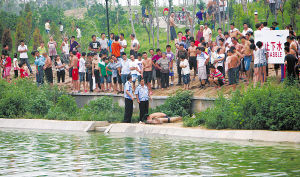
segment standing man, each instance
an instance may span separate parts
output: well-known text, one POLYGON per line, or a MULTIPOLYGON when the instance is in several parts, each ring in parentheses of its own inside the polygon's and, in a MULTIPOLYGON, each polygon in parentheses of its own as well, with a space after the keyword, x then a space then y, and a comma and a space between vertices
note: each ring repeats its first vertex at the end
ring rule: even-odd
POLYGON ((170 22, 170 29, 171 41, 174 41, 176 38, 176 34, 175 27, 176 27, 174 18, 175 16, 174 12, 172 12, 170 16, 170 20, 169 18, 170 22))
POLYGON ((99 40, 101 48, 101 54, 109 55, 108 54, 109 49, 108 44, 108 40, 105 35, 105 33, 102 33, 101 35, 101 39, 99 40))
POLYGON ((82 37, 80 28, 78 27, 80 26, 76 26, 77 38, 78 39, 80 39, 82 37))
POLYGON ((21 63, 26 63, 27 66, 31 74, 32 74, 32 70, 30 65, 28 61, 28 55, 27 53, 28 49, 26 45, 25 46, 23 39, 22 41, 21 39, 20 44, 18 47, 18 51, 20 54, 20 59, 21 63))
POLYGON ((185 60, 188 56, 188 52, 185 50, 184 45, 185 44, 180 44, 179 47, 177 55, 177 64, 178 80, 178 84, 176 85, 181 85, 182 77, 182 73, 181 75, 182 68, 180 66, 180 58, 182 55, 185 60))
POLYGON ((151 86, 152 74, 152 59, 147 57, 147 53, 145 52, 144 51, 142 55, 144 60, 143 59, 142 66, 142 78, 144 78, 144 81, 148 87, 149 92, 150 90, 149 94, 152 94, 151 86))
POLYGON ((140 50, 140 45, 138 40, 135 38, 135 34, 131 34, 130 36, 131 40, 130 53, 130 55, 134 55, 135 59, 137 59, 137 55, 139 48, 140 50))
POLYGON ((244 56, 244 64, 247 78, 247 82, 249 82, 250 78, 250 66, 252 59, 253 52, 252 51, 250 48, 251 42, 247 40, 246 39, 243 35, 243 37, 241 37, 241 43, 243 46, 242 53, 244 56))
POLYGON ((69 52, 76 51, 78 50, 76 49, 80 47, 80 44, 76 41, 75 40, 75 36, 72 36, 70 42, 70 48, 69 52))
POLYGON ((225 38, 223 34, 222 33, 222 28, 218 28, 217 32, 218 30, 218 34, 216 38, 216 42, 218 47, 220 47, 220 45, 219 41, 222 37, 224 39, 225 38))
POLYGON ((196 61, 197 54, 196 50, 197 46, 195 46, 195 41, 191 41, 191 45, 188 49, 188 53, 189 59, 190 70, 192 70, 194 67, 194 75, 193 80, 194 82, 197 72, 197 59, 196 61))
POLYGON ((122 33, 121 32, 119 42, 121 46, 122 47, 120 51, 121 55, 125 52, 125 50, 127 47, 127 42, 124 37, 124 34, 122 33))
POLYGON ((64 39, 60 47, 61 51, 62 49, 63 62, 67 64, 69 64, 69 53, 70 49, 69 48, 68 37, 64 37, 64 39))
POLYGON ((124 121, 122 122, 127 123, 131 123, 131 121, 133 110, 133 101, 134 99, 132 87, 131 83, 132 81, 131 75, 127 75, 127 81, 124 86, 124 92, 125 102, 125 106, 124 121))
MULTIPOLYGON (((127 79, 127 77, 130 73, 130 63, 128 59, 127 58, 126 53, 123 53, 122 57, 123 59, 121 62, 121 74, 120 72, 121 78, 123 84, 124 86, 127 80, 126 77, 127 79)), ((131 80, 132 82, 132 79, 131 80)))
POLYGON ((235 29, 235 24, 233 23, 230 24, 230 29, 229 34, 232 39, 234 37, 238 39, 238 34, 239 36, 243 36, 243 35, 236 27, 235 29))
POLYGON ((100 42, 96 41, 96 35, 92 35, 92 42, 90 42, 89 46, 89 50, 95 53, 96 53, 100 52, 101 48, 100 50, 100 42))
POLYGON ((40 55, 38 51, 35 51, 31 53, 34 58, 35 56, 35 60, 34 64, 36 65, 36 75, 37 85, 39 86, 43 85, 44 81, 44 72, 43 68, 45 64, 45 59, 44 57, 40 55))
POLYGON ((73 51, 71 57, 72 64, 71 65, 73 69, 72 70, 72 76, 73 86, 73 90, 74 92, 78 92, 79 90, 79 74, 78 63, 78 59, 76 55, 76 51, 73 51))
POLYGON ((249 28, 247 23, 244 23, 243 26, 244 30, 243 28, 242 35, 245 36, 246 36, 246 34, 251 32, 252 34, 253 30, 250 28, 249 28))
POLYGON ((148 115, 149 105, 149 97, 151 100, 151 97, 149 93, 148 89, 143 78, 142 78, 139 86, 136 88, 135 93, 137 101, 139 104, 140 113, 140 117, 139 121, 142 122, 144 121, 144 118, 147 113, 148 115))
POLYGON ((207 23, 204 24, 203 36, 205 40, 205 42, 210 42, 212 38, 212 32, 210 28, 209 28, 207 23))

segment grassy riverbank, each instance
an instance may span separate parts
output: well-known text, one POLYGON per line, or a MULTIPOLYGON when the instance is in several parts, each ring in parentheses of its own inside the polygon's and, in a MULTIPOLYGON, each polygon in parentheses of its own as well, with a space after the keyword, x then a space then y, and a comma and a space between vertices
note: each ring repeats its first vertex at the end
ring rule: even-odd
MULTIPOLYGON (((72 96, 68 95, 66 91, 56 86, 51 87, 46 84, 41 87, 37 87, 35 83, 29 79, 17 79, 8 84, 5 80, 0 80, 0 117, 5 118, 28 118, 32 119, 34 118, 56 120, 91 121, 99 121, 122 122, 124 114, 124 108, 120 107, 117 103, 114 103, 112 97, 102 97, 90 102, 82 108, 78 108, 74 98, 72 96)), ((187 91, 182 91, 178 90, 173 96, 170 96, 164 104, 149 112, 157 112, 159 111, 164 112, 171 116, 187 116, 191 114, 191 103, 192 93, 187 91)), ((132 122, 138 122, 139 116, 137 113, 133 115, 132 122)))
POLYGON ((271 81, 260 87, 249 87, 247 89, 240 89, 232 93, 230 98, 225 98, 221 93, 215 102, 215 106, 203 112, 196 113, 194 118, 190 117, 184 117, 184 125, 189 127, 202 126, 213 129, 254 129, 277 130, 300 130, 300 121, 299 117, 300 113, 300 92, 299 85, 277 84, 271 81))

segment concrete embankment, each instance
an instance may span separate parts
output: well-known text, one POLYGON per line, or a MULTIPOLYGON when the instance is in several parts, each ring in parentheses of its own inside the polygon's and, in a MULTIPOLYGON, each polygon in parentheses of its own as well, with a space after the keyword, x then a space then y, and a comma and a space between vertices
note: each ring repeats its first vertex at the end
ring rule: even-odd
POLYGON ((0 119, 0 128, 4 128, 23 129, 31 129, 48 130, 52 130, 73 131, 86 131, 84 132, 91 131, 95 131, 96 127, 102 127, 107 126, 110 124, 106 121, 67 121, 53 120, 33 119, 0 119))
POLYGON ((142 135, 147 135, 152 134, 174 136, 191 137, 200 138, 213 139, 236 140, 256 141, 279 142, 300 143, 300 132, 280 131, 255 130, 211 130, 196 128, 188 128, 167 126, 155 125, 133 124, 111 124, 105 132, 114 133, 120 133, 125 134, 123 133, 142 135))
MULTIPOLYGON (((112 97, 114 102, 119 104, 119 106, 124 107, 125 103, 123 95, 119 94, 105 93, 92 93, 80 94, 75 93, 71 94, 75 99, 78 106, 78 107, 82 107, 86 104, 87 104, 92 100, 94 100, 100 97, 107 96, 112 97)), ((213 107, 215 99, 213 98, 212 98, 193 97, 192 102, 192 111, 195 112, 200 112, 212 107, 213 107)), ((152 100, 149 101, 149 106, 150 108, 154 108, 161 105, 165 102, 168 97, 169 96, 152 96, 152 100)), ((135 100, 134 103, 133 107, 135 112, 139 112, 139 106, 138 104, 135 100)))

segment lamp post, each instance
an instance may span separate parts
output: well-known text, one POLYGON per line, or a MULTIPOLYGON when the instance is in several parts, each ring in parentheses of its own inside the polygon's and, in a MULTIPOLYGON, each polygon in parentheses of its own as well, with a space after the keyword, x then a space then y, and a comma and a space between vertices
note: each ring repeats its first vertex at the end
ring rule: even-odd
POLYGON ((110 36, 110 30, 109 23, 108 10, 108 0, 104 0, 106 1, 106 13, 107 23, 108 37, 110 36))

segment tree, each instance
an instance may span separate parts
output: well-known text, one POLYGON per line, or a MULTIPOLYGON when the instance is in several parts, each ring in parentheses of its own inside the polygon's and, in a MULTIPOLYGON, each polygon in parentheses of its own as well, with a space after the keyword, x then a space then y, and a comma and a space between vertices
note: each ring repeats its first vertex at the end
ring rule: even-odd
POLYGON ((216 1, 217 5, 217 9, 218 21, 219 27, 221 27, 221 21, 220 8, 220 1, 218 0, 216 1))
POLYGON ((1 42, 3 47, 3 45, 7 45, 9 46, 9 50, 13 49, 12 48, 12 39, 10 29, 5 29, 3 32, 3 33, 1 42))
POLYGON ((244 13, 245 13, 245 11, 248 16, 247 5, 247 0, 241 0, 241 2, 243 9, 244 13))
POLYGON ((25 8, 24 12, 25 10, 25 13, 27 13, 31 12, 30 3, 26 3, 25 8))
POLYGON ((158 13, 157 4, 157 0, 154 0, 155 12, 156 16, 157 28, 157 48, 159 48, 159 22, 158 13))
POLYGON ((131 23, 132 33, 135 34, 136 34, 133 21, 132 14, 131 1, 132 0, 127 0, 128 3, 129 13, 131 23))
POLYGON ((169 46, 170 36, 170 16, 172 12, 171 10, 172 6, 172 0, 169 0, 169 10, 167 18, 167 43, 169 46))
POLYGON ((25 37, 26 43, 30 43, 29 42, 31 38, 32 30, 32 12, 28 12, 26 16, 26 20, 25 18, 26 22, 25 20, 26 26, 24 30, 25 32, 25 37))
POLYGON ((0 23, 0 34, 1 38, 4 30, 2 23, 0 23))
MULTIPOLYGON (((153 49, 155 46, 154 41, 154 37, 153 22, 152 10, 153 8, 153 0, 141 0, 140 3, 141 6, 145 8, 148 12, 150 26, 150 30, 152 38, 153 49)), ((149 32, 147 28, 147 22, 145 22, 147 20, 144 20, 144 25, 145 28, 148 34, 149 38, 149 44, 151 39, 149 32)))
POLYGON ((51 26, 50 35, 53 36, 53 37, 56 42, 60 40, 61 38, 61 34, 58 27, 55 23, 52 23, 51 26))
POLYGON ((191 32, 191 33, 194 38, 194 27, 195 21, 196 9, 197 5, 196 7, 197 0, 194 0, 193 5, 193 12, 192 17, 191 32))
POLYGON ((40 30, 37 28, 35 28, 33 35, 33 50, 36 50, 42 41, 42 37, 40 33, 40 30))
POLYGON ((287 3, 287 10, 290 15, 290 20, 291 24, 295 30, 296 31, 297 31, 296 18, 296 14, 298 13, 299 9, 299 4, 298 0, 288 0, 287 3))
POLYGON ((21 40, 25 40, 24 26, 25 26, 24 22, 24 18, 21 17, 19 20, 19 21, 16 28, 15 37, 15 46, 16 48, 19 44, 21 40))

